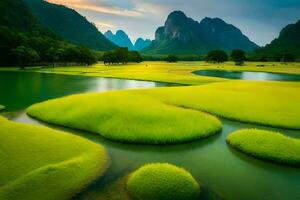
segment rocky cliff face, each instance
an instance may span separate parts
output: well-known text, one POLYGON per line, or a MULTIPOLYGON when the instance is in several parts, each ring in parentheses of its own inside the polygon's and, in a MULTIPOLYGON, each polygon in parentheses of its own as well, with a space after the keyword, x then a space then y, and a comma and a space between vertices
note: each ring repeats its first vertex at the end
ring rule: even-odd
POLYGON ((248 51, 252 50, 259 47, 255 43, 251 42, 239 29, 232 25, 228 24, 222 20, 217 18, 207 18, 203 19, 200 23, 186 16, 183 12, 179 11, 173 11, 168 17, 166 21, 164 26, 158 28, 155 34, 155 40, 152 44, 148 49, 149 52, 156 53, 176 53, 181 54, 204 53, 214 49, 222 49, 228 51, 235 49, 242 49, 248 51))

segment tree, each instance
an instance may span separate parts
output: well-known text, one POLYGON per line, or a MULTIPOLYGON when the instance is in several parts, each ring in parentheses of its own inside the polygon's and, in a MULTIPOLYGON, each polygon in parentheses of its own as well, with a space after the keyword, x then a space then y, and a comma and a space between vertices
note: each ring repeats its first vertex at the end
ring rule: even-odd
POLYGON ((128 62, 136 62, 138 63, 143 61, 143 60, 140 54, 136 51, 128 51, 128 48, 119 48, 118 50, 105 52, 103 55, 103 60, 105 65, 120 64, 125 64, 128 62))
POLYGON ((139 63, 143 61, 143 59, 141 55, 136 51, 130 51, 129 54, 129 58, 127 59, 131 62, 134 62, 139 63))
POLYGON ((245 52, 245 51, 238 49, 234 50, 233 50, 231 54, 231 58, 235 63, 235 64, 239 66, 243 65, 246 59, 245 52))
POLYGON ((80 61, 81 62, 89 66, 96 63, 97 61, 97 59, 95 55, 92 51, 85 47, 79 47, 78 49, 79 53, 79 57, 80 61))
POLYGON ((169 55, 166 57, 166 61, 170 63, 173 63, 178 62, 178 57, 177 57, 174 55, 169 55))
POLYGON ((23 46, 18 46, 17 48, 12 50, 12 56, 14 57, 16 64, 20 66, 21 69, 25 69, 25 66, 28 66, 29 64, 33 64, 39 60, 40 58, 37 52, 33 49, 23 46))
POLYGON ((294 54, 290 53, 285 53, 284 55, 283 53, 281 60, 284 62, 295 62, 296 60, 296 56, 294 54))
POLYGON ((220 63, 228 61, 228 57, 227 53, 221 50, 214 50, 210 52, 209 51, 208 55, 207 55, 205 60, 208 62, 213 62, 220 63))

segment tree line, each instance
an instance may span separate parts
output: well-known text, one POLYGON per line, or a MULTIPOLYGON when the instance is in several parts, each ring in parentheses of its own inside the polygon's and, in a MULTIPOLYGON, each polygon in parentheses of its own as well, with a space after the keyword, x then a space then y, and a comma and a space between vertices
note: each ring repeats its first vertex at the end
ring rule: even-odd
POLYGON ((143 61, 143 59, 141 55, 136 51, 129 51, 128 48, 119 48, 113 51, 109 51, 105 52, 102 59, 105 65, 111 65, 122 64, 126 64, 129 62, 134 62, 139 63, 143 61))

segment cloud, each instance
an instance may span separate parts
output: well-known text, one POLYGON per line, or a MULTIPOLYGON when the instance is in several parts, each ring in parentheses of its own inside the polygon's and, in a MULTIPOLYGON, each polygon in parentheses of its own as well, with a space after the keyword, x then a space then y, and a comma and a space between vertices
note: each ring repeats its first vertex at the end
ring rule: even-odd
POLYGON ((48 2, 53 3, 65 5, 71 8, 79 10, 86 10, 103 13, 108 14, 121 16, 134 17, 140 16, 143 14, 142 13, 137 11, 124 9, 117 7, 109 7, 104 5, 94 4, 92 2, 79 0, 72 0, 68 1, 62 0, 48 0, 48 2))

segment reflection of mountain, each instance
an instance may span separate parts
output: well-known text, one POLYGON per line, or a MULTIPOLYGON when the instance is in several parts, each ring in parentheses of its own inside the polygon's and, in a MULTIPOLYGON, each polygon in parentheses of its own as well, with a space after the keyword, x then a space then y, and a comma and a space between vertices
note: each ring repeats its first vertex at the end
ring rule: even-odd
POLYGON ((221 19, 217 18, 205 18, 200 23, 188 17, 181 11, 175 11, 170 14, 167 19, 164 26, 158 28, 155 35, 155 39, 152 44, 147 50, 148 53, 159 54, 167 54, 171 53, 178 54, 191 54, 206 53, 211 50, 218 49, 229 51, 236 49, 241 49, 249 51, 259 47, 256 44, 250 41, 239 29, 232 25, 228 24, 221 19))

